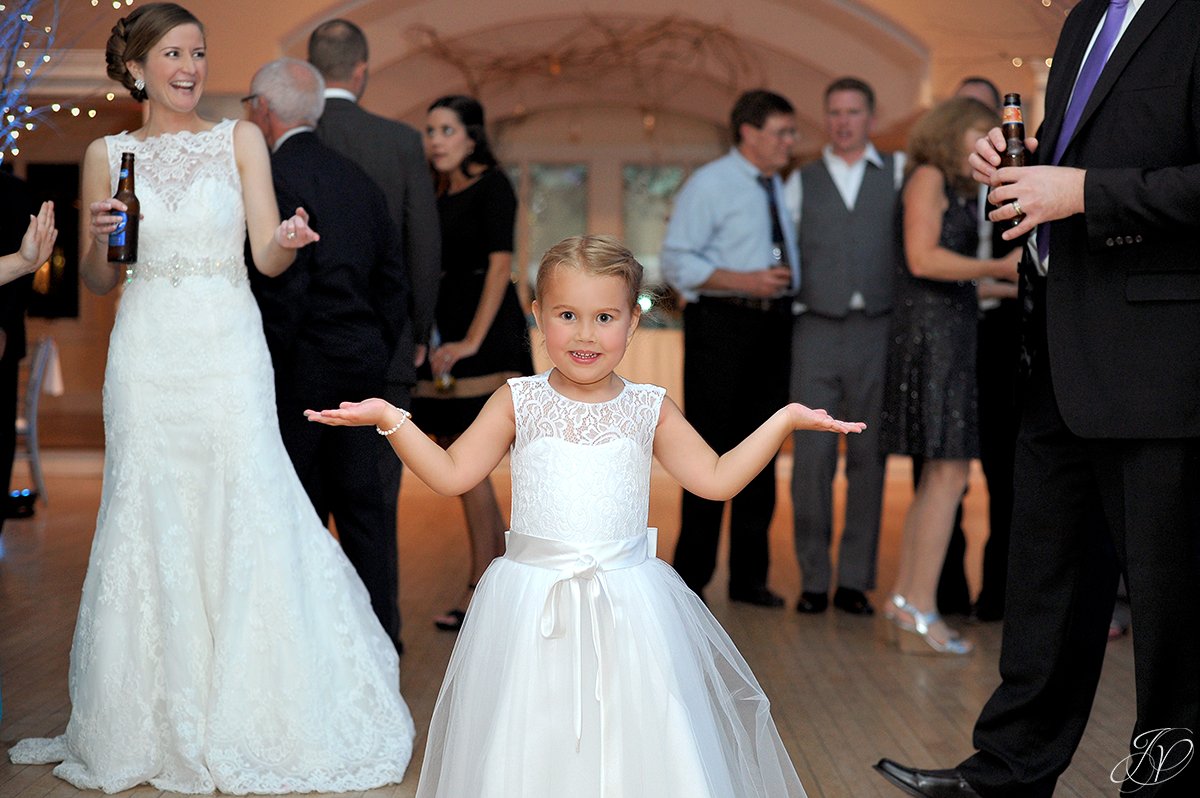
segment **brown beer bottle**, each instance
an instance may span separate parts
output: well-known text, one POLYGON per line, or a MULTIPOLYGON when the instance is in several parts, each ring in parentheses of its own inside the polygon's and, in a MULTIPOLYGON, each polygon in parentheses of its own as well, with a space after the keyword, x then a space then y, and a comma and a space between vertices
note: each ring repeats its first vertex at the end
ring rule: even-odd
POLYGON ((1006 150, 1001 155, 1001 168, 1026 166, 1025 134, 1020 95, 1016 93, 1005 94, 1002 115, 1002 131, 1006 140, 1006 150))
MULTIPOLYGON (((1001 155, 1000 168, 1009 167, 1022 167, 1026 165, 1025 133, 1020 95, 1016 93, 1005 94, 1002 115, 1002 132, 1006 141, 1006 149, 1001 155)), ((1024 216, 1019 215, 1010 220, 1013 226, 1019 225, 1024 216)))
POLYGON ((140 215, 140 204, 135 193, 134 154, 123 151, 115 199, 125 204, 127 208, 127 212, 112 211, 113 215, 123 217, 116 228, 109 236, 107 258, 109 262, 126 264, 137 262, 138 226, 140 215))

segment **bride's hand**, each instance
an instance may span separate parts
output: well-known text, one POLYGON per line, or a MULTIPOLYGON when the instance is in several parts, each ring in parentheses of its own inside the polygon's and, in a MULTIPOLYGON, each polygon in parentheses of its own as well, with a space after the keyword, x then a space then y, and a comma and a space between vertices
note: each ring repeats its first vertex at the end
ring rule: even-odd
POLYGON ((296 209, 296 214, 280 223, 275 232, 274 239, 279 246, 285 249, 298 249, 320 239, 319 234, 308 225, 309 215, 302 207, 296 209))
POLYGON ((114 198, 110 198, 89 204, 89 232, 100 246, 107 246, 109 235, 113 233, 124 218, 117 214, 127 212, 127 206, 122 202, 114 198))

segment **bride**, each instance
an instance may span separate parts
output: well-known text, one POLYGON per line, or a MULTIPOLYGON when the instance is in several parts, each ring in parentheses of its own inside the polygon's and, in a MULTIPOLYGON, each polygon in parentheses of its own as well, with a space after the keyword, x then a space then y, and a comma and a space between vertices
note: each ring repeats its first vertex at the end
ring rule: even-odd
POLYGON ((60 762, 53 772, 80 788, 117 792, 147 781, 157 789, 188 793, 352 792, 401 781, 411 755, 414 723, 399 693, 398 655, 372 611, 365 588, 308 501, 279 437, 270 360, 242 254, 247 231, 254 261, 269 276, 286 271, 298 248, 318 239, 302 209, 280 224, 263 136, 253 124, 228 120, 214 124, 196 114, 207 71, 203 26, 190 12, 169 2, 142 5, 115 25, 107 50, 109 74, 149 107, 143 128, 92 142, 83 161, 83 192, 89 211, 81 270, 88 288, 103 294, 126 282, 110 343, 104 391, 106 450, 103 493, 72 646, 69 683, 72 712, 64 736, 20 741, 9 753, 13 763, 60 762), (129 271, 106 260, 107 238, 126 207, 112 197, 122 152, 135 153, 136 190, 143 213, 138 260, 129 271))

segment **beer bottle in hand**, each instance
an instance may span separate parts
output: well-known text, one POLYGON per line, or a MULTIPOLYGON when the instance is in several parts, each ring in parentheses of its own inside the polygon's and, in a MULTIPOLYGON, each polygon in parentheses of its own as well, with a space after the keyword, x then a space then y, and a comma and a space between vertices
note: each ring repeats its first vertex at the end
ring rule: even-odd
MULTIPOLYGON (((1000 167, 1022 167, 1026 165, 1025 133, 1020 95, 1016 93, 1005 94, 1002 115, 1002 132, 1006 141, 1006 149, 1001 155, 1000 167)), ((1019 215, 1010 220, 1013 226, 1019 225, 1024 216, 1019 215)))
POLYGON ((1001 168, 1026 166, 1025 133, 1020 96, 1016 93, 1005 94, 1002 116, 1002 131, 1006 141, 1006 150, 1001 155, 1001 168))
POLYGON ((107 258, 109 262, 126 264, 137 262, 138 224, 140 216, 140 204, 135 193, 134 153, 123 152, 122 156, 117 189, 114 199, 124 203, 127 209, 125 212, 113 210, 113 215, 122 217, 116 228, 109 236, 107 258))

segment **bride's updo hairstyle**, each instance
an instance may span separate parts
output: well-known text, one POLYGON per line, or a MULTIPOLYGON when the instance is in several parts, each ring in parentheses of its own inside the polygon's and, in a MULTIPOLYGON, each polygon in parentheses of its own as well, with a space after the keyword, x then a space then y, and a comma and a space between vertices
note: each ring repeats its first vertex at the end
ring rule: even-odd
POLYGON ((146 90, 135 87, 135 80, 127 68, 127 62, 134 61, 144 63, 152 47, 173 28, 185 24, 195 24, 204 35, 204 25, 191 13, 175 3, 162 2, 146 4, 137 8, 114 26, 106 47, 107 75, 129 90, 133 99, 142 102, 147 98, 146 90))
POLYGON ((637 307, 638 296, 643 276, 643 268, 631 252, 615 237, 604 235, 586 235, 566 238, 549 249, 541 260, 536 278, 535 293, 539 299, 543 296, 553 276, 558 270, 570 268, 578 269, 595 276, 616 276, 626 283, 631 310, 637 307))

